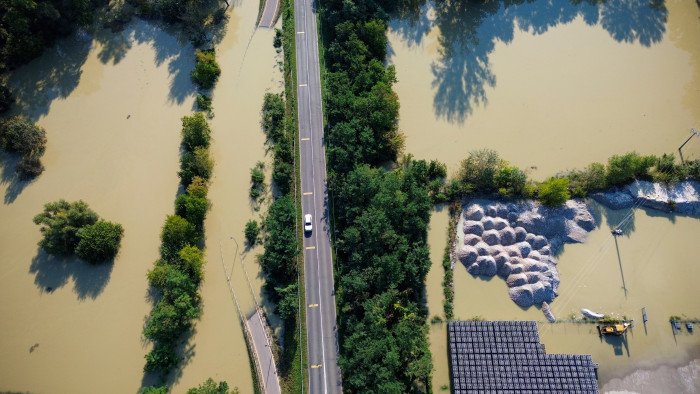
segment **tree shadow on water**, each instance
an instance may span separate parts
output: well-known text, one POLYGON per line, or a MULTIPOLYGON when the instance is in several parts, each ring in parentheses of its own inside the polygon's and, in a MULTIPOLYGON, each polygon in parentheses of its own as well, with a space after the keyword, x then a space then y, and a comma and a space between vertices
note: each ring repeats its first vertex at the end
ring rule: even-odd
POLYGON ((85 32, 78 32, 67 38, 59 40, 53 47, 45 49, 44 53, 38 58, 14 71, 10 77, 8 83, 12 88, 15 99, 13 113, 20 114, 35 122, 41 117, 47 114, 53 100, 68 97, 78 85, 82 73, 81 69, 87 58, 92 46, 92 39, 85 32))
MULTIPOLYGON (((591 0, 549 1, 494 1, 479 3, 436 0, 434 5, 436 14, 435 25, 439 30, 439 56, 432 66, 434 95, 433 107, 436 115, 450 122, 463 123, 476 107, 488 104, 487 88, 496 86, 496 77, 491 69, 490 56, 498 42, 508 44, 513 40, 516 29, 536 35, 546 33, 551 28, 571 22, 579 17, 590 26, 600 24, 616 41, 632 44, 638 43, 647 47, 661 40, 666 30, 665 26, 668 13, 663 0, 624 0, 598 1, 591 0)), ((404 34, 410 44, 421 39, 404 34)))
POLYGON ((6 153, 0 150, 0 185, 5 186, 4 205, 12 204, 16 199, 29 184, 33 183, 37 179, 22 180, 15 171, 16 166, 20 159, 18 155, 6 153))
POLYGON ((34 282, 42 293, 50 293, 57 289, 63 287, 72 277, 74 284, 74 290, 79 300, 94 299, 101 294, 109 281, 111 274, 114 265, 112 261, 97 265, 90 265, 75 257, 58 258, 48 254, 39 248, 37 255, 32 260, 30 267, 29 272, 35 274, 34 282))

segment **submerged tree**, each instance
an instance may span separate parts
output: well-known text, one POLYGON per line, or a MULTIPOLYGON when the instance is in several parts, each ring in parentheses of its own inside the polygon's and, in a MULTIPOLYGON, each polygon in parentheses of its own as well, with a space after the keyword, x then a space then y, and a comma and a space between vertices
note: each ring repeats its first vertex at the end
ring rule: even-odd
POLYGON ((98 263, 114 259, 119 251, 120 243, 124 233, 123 227, 119 224, 106 221, 100 221, 94 224, 86 226, 78 230, 77 234, 80 239, 75 250, 76 255, 82 259, 91 263, 98 263))
POLYGON ((81 240, 77 232, 82 228, 96 223, 98 219, 98 215, 88 207, 86 203, 81 200, 76 202, 70 203, 62 199, 58 201, 45 204, 43 212, 35 216, 33 220, 35 224, 41 225, 40 230, 44 237, 39 241, 38 245, 50 254, 59 256, 71 254, 81 240))

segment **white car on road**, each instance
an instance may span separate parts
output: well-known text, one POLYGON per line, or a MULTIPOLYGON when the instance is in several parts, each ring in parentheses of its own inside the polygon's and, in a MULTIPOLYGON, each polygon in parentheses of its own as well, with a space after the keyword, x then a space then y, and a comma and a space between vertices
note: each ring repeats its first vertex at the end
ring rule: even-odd
POLYGON ((310 214, 306 214, 304 218, 304 231, 308 233, 310 233, 312 230, 312 215, 310 214))

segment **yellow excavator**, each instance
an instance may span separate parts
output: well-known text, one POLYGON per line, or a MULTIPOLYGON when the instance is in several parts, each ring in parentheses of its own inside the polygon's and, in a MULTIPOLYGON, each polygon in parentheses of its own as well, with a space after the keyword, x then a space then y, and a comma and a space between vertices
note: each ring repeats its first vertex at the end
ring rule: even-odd
POLYGON ((632 324, 628 322, 624 322, 620 324, 603 324, 597 326, 600 336, 607 335, 623 335, 626 331, 632 324))

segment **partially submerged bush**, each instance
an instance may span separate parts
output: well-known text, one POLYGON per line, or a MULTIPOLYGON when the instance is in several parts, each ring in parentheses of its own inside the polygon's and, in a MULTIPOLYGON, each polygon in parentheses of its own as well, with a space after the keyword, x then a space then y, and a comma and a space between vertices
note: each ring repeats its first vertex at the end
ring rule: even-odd
POLYGON ((201 112, 197 112, 190 116, 182 116, 182 143, 189 152, 193 151, 199 147, 208 148, 211 140, 211 130, 204 116, 201 112))
POLYGON ((77 234, 80 239, 75 250, 76 255, 82 259, 91 263, 97 263, 111 260, 115 258, 119 250, 122 237, 124 233, 123 227, 119 224, 106 221, 100 221, 94 224, 86 226, 78 230, 77 234))
POLYGON ((5 151, 22 155, 15 169, 21 179, 26 180, 38 176, 43 172, 44 168, 40 160, 45 150, 47 140, 45 130, 21 116, 16 116, 4 121, 0 125, 0 144, 5 151))
POLYGON ((194 69, 191 73, 192 80, 203 89, 211 89, 216 83, 221 72, 221 70, 215 58, 215 51, 212 49, 203 51, 198 49, 195 54, 196 60, 196 64, 194 69))
POLYGON ((208 180, 210 179, 213 167, 213 162, 209 157, 208 149, 201 147, 196 147, 193 152, 186 152, 181 159, 181 169, 178 173, 181 179, 181 183, 184 187, 188 187, 196 176, 204 180, 208 180))
POLYGON ((70 203, 62 199, 56 202, 51 202, 44 205, 44 211, 33 218, 34 223, 41 226, 40 230, 44 237, 37 244, 49 254, 61 256, 72 254, 80 241, 78 231, 83 227, 94 224, 98 221, 98 216, 95 212, 91 210, 85 202, 81 201, 70 203))

